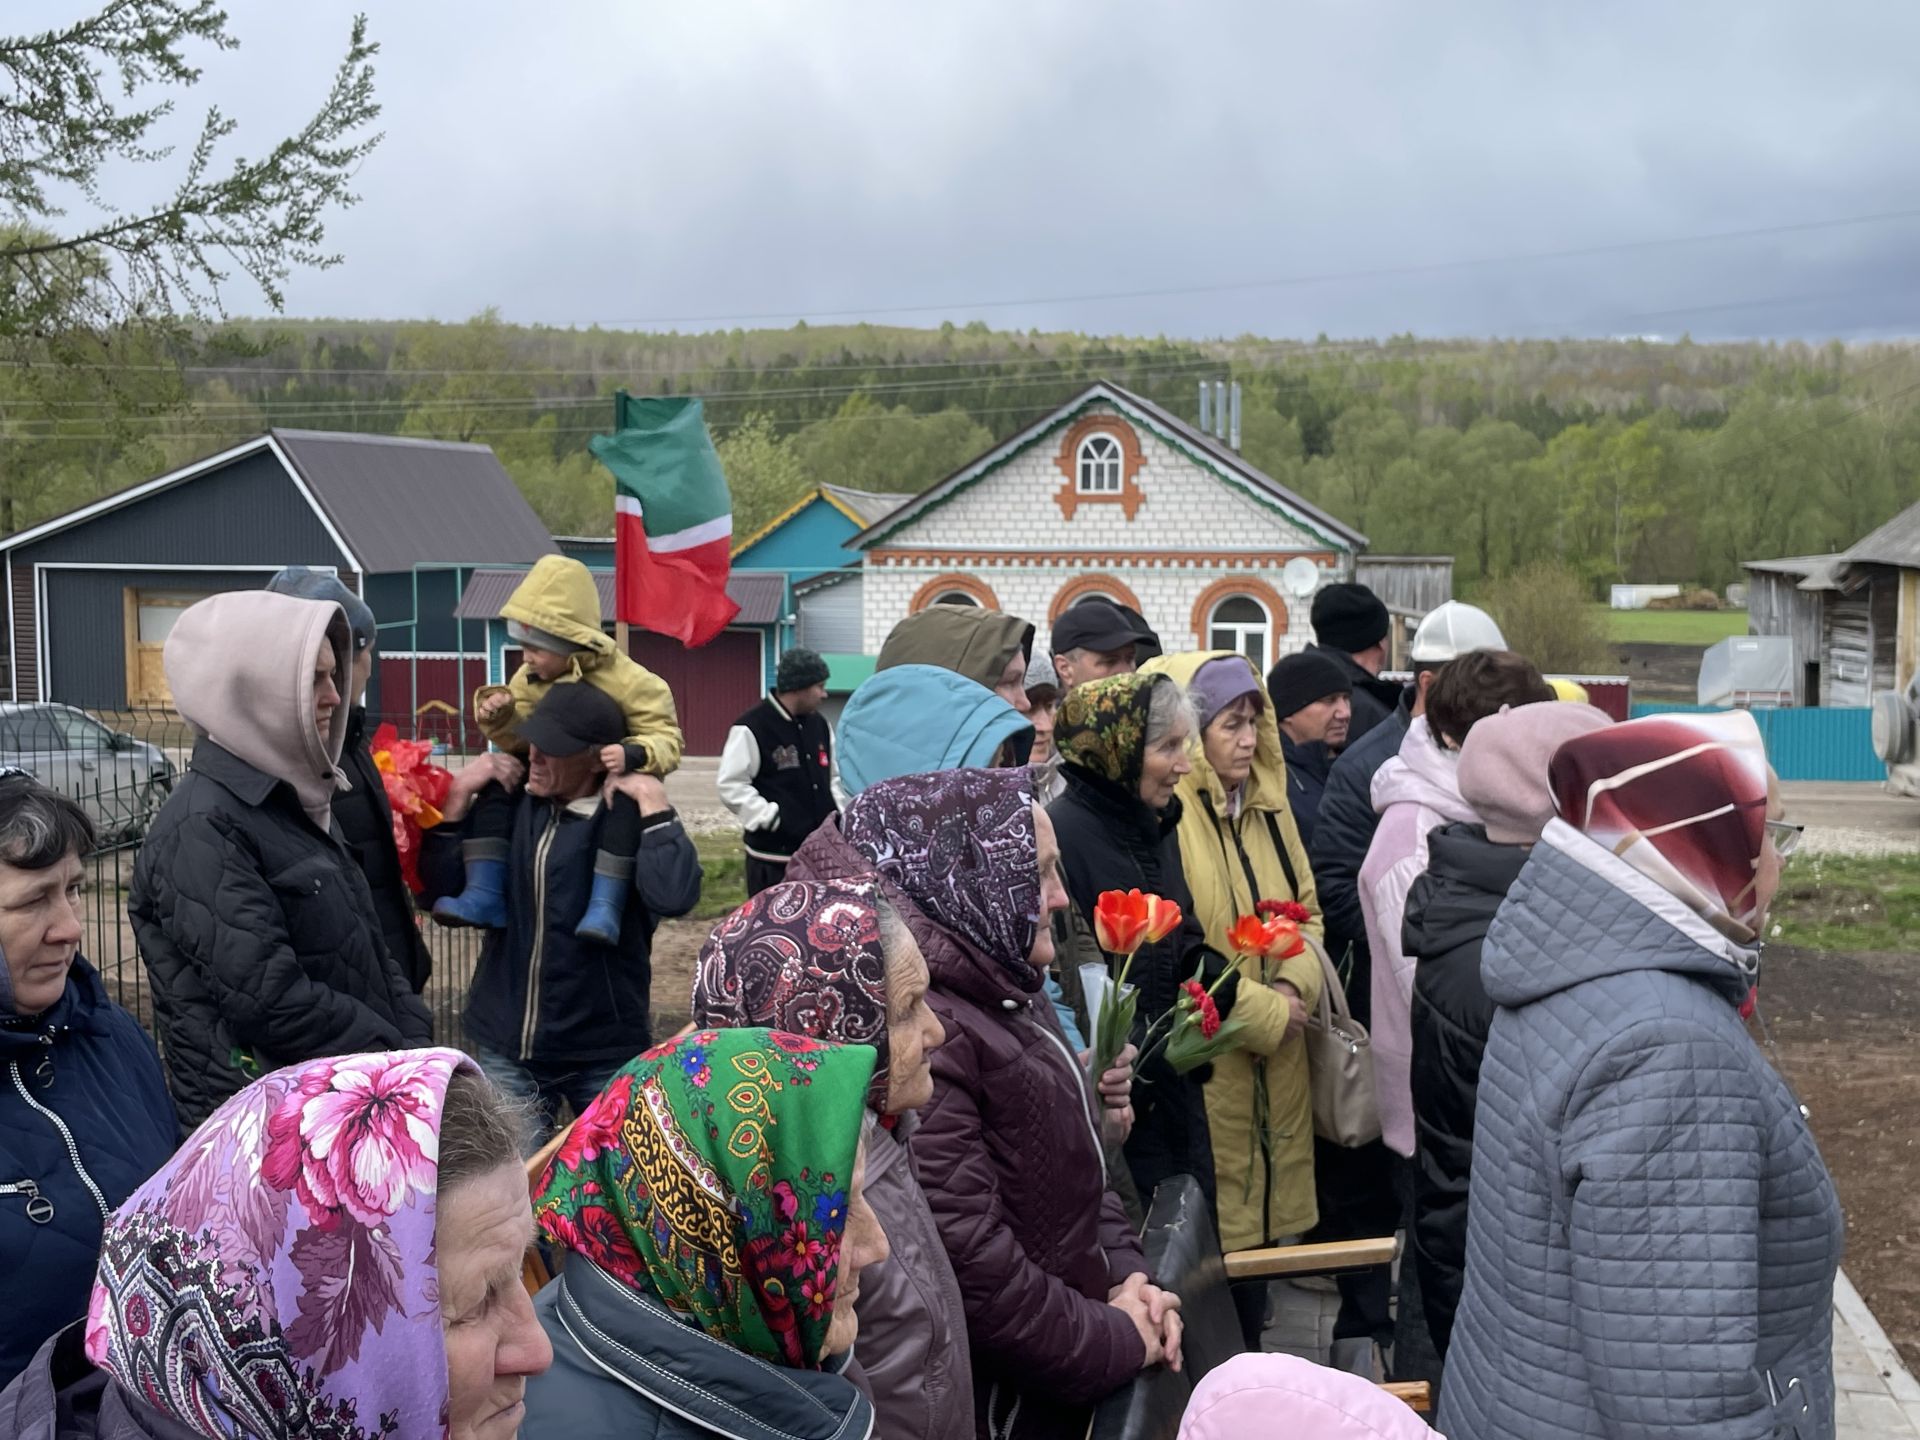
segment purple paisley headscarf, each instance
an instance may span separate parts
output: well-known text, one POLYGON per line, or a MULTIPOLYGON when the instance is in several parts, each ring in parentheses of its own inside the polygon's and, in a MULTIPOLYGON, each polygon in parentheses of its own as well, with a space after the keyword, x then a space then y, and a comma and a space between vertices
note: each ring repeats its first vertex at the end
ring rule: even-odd
POLYGON ((1034 783, 1029 768, 959 769, 899 777, 870 786, 855 797, 841 815, 841 835, 933 922, 1001 967, 1027 992, 1039 990, 1043 978, 1028 962, 1041 917, 1038 847, 1033 817, 1034 783))
POLYGON ((699 1028, 730 1029, 763 1027, 822 1040, 867 1044, 878 1054, 869 1091, 870 1107, 883 1112, 888 1096, 888 1004, 877 886, 868 881, 836 881, 778 883, 748 900, 716 926, 699 953, 692 994, 692 1023, 699 1028))
POLYGON ((443 1434, 448 1422, 448 1376, 434 1249, 439 1132, 446 1088, 453 1071, 472 1062, 455 1050, 435 1049, 335 1057, 281 1070, 258 1080, 222 1105, 164 1168, 136 1192, 107 1224, 85 1331, 87 1356, 147 1405, 210 1440, 257 1437, 261 1440, 386 1440, 443 1434))

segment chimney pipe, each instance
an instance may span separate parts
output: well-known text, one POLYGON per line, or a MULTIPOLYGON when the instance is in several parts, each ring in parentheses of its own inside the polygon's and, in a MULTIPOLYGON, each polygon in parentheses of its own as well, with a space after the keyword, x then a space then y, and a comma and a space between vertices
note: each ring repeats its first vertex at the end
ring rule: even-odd
POLYGON ((1202 378, 1199 382, 1199 413, 1198 428, 1204 434, 1211 432, 1211 398, 1210 383, 1202 378))
POLYGON ((1231 385, 1230 397, 1229 447, 1237 453, 1241 448, 1242 388, 1240 382, 1235 382, 1231 385))
POLYGON ((1224 381, 1217 380, 1213 382, 1214 426, 1213 435, 1218 439, 1224 439, 1226 434, 1227 406, 1226 386, 1224 381))

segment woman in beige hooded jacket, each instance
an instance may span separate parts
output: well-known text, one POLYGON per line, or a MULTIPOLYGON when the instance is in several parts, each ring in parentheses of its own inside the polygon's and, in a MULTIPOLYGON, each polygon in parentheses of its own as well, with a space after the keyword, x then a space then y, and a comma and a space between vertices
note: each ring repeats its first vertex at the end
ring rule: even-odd
POLYGON ((348 783, 338 764, 349 716, 338 686, 352 659, 347 626, 340 606, 264 592, 230 592, 205 599, 182 612, 164 648, 164 666, 176 707, 197 735, 190 768, 158 815, 136 862, 128 910, 153 989, 157 1024, 181 1121, 190 1130, 254 1078, 280 1066, 326 1056, 425 1045, 431 1041, 431 1018, 382 940, 364 876, 331 818, 331 797, 348 783))

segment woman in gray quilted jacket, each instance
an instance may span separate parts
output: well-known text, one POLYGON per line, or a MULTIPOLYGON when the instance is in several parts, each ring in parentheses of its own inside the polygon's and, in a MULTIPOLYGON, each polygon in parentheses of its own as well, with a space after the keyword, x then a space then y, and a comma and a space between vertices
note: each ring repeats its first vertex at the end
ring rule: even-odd
POLYGON ((1481 969, 1496 1009, 1481 1074, 1469 1207, 1466 1277, 1437 1423, 1452 1440, 1557 1440, 1561 1437, 1833 1437, 1831 1297, 1844 1231, 1838 1199, 1796 1099, 1747 1032, 1761 937, 1789 838, 1759 733, 1750 715, 1649 717, 1567 741, 1550 768, 1557 811, 1489 930, 1481 969))

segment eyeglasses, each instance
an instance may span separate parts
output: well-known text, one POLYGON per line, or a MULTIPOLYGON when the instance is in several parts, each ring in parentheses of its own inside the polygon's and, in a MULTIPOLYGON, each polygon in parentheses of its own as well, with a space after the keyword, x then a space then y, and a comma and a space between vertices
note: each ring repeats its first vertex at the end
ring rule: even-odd
POLYGON ((1799 847, 1805 828, 1804 824, 1770 819, 1765 822, 1766 832, 1771 838, 1777 855, 1783 859, 1791 856, 1799 847))

